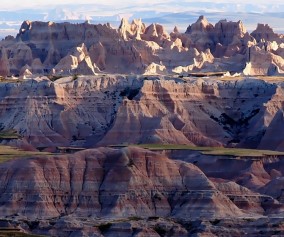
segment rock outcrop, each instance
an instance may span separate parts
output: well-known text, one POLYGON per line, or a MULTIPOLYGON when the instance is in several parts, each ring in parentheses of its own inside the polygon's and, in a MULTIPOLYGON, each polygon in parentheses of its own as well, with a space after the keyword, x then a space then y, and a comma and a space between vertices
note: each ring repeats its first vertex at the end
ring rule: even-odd
POLYGON ((275 33, 268 25, 259 24, 256 30, 249 34, 241 21, 235 22, 222 20, 213 25, 204 16, 200 16, 198 20, 187 28, 186 32, 182 33, 176 28, 169 34, 162 25, 156 23, 146 26, 141 19, 130 22, 123 18, 118 29, 112 28, 109 24, 101 25, 93 25, 87 22, 79 24, 24 21, 15 40, 9 37, 0 43, 2 54, 0 64, 0 72, 2 76, 20 75, 20 70, 26 65, 32 68, 31 73, 36 74, 70 75, 78 73, 89 75, 101 71, 105 73, 141 74, 148 73, 155 64, 165 66, 164 74, 210 71, 228 71, 241 74, 245 68, 245 75, 255 75, 280 74, 284 64, 282 51, 284 40, 283 36, 275 33), (251 48, 261 48, 272 57, 259 57, 257 62, 250 55, 251 48), (204 64, 196 63, 196 56, 206 54, 210 50, 213 59, 204 64), (256 63, 266 70, 247 69, 246 64, 251 65, 256 63), (276 66, 277 70, 268 70, 267 64, 276 66), (79 66, 84 57, 86 58, 81 66, 79 66), (272 59, 278 56, 277 60, 272 59), (78 62, 73 58, 77 58, 78 62))
POLYGON ((284 161, 282 153, 264 151, 264 156, 243 155, 244 150, 232 150, 240 152, 240 158, 221 148, 226 154, 210 153, 209 147, 251 148, 284 151, 284 83, 277 77, 259 79, 246 76, 273 75, 284 75, 284 47, 283 36, 275 33, 268 25, 259 25, 253 33, 249 34, 241 22, 220 21, 214 25, 202 16, 182 34, 176 27, 169 35, 163 26, 157 23, 146 26, 140 19, 129 22, 123 18, 119 29, 112 28, 109 24, 101 25, 25 21, 16 38, 8 37, 0 43, 0 143, 24 149, 58 153, 23 153, 23 158, 2 152, 0 166, 0 237, 3 231, 14 231, 53 236, 179 236, 259 236, 283 236, 284 198, 284 161), (178 149, 153 151, 129 144, 188 144, 189 150, 178 149), (243 73, 245 77, 232 79, 230 73, 243 73), (59 154, 75 150, 82 150, 73 154, 59 154), (220 79, 218 75, 227 76, 220 79))
POLYGON ((1 179, 1 216, 19 215, 34 219, 42 217, 51 218, 70 214, 80 216, 84 216, 120 218, 134 216, 146 217, 155 216, 165 217, 169 215, 179 217, 194 216, 198 218, 207 218, 243 215, 241 211, 225 196, 219 193, 212 182, 194 165, 181 162, 174 162, 163 156, 147 151, 133 148, 118 150, 103 148, 81 152, 69 157, 31 159, 24 162, 18 161, 2 166, 1 179), (8 199, 3 198, 11 193, 14 195, 8 199), (4 178, 13 175, 13 180, 4 178), (15 205, 20 200, 21 205, 15 205), (30 178, 25 174, 31 174, 30 178), (183 208, 179 208, 182 202, 183 208), (205 205, 212 203, 210 207, 205 205), (36 172, 28 172, 32 170, 36 172))
MULTIPOLYGON (((51 78, 54 82, 45 77, 34 78, 26 72, 27 81, 15 83, 1 83, 0 105, 1 129, 5 131, 13 129, 20 135, 18 142, 27 142, 36 148, 42 148, 64 146, 91 147, 102 145, 111 145, 121 143, 154 143, 187 144, 206 146, 233 146, 265 149, 284 150, 282 133, 275 132, 282 130, 283 90, 283 84, 279 81, 266 81, 254 79, 239 79, 223 81, 214 79, 199 79, 187 77, 182 78, 176 77, 150 75, 136 76, 106 75, 88 76, 72 76, 60 78, 51 78)), ((13 144, 13 140, 6 141, 1 142, 13 144)))
POLYGON ((273 158, 260 158, 256 161, 249 158, 238 159, 230 157, 207 156, 195 151, 188 150, 165 152, 155 152, 134 147, 116 149, 110 148, 103 148, 81 151, 74 154, 44 157, 34 157, 22 160, 14 160, 0 165, 0 219, 0 226, 18 229, 36 234, 59 236, 158 236, 167 234, 173 236, 187 236, 197 233, 201 235, 221 235, 229 231, 237 236, 247 233, 252 236, 258 235, 260 227, 263 234, 271 235, 275 233, 282 234, 284 230, 281 223, 284 209, 283 200, 280 189, 283 185, 283 180, 278 178, 274 174, 283 175, 283 163, 281 157, 273 158))
POLYGON ((258 24, 256 30, 254 30, 251 34, 251 36, 255 38, 255 39, 258 43, 263 42, 268 42, 279 41, 280 39, 280 35, 276 34, 271 27, 267 24, 258 24))

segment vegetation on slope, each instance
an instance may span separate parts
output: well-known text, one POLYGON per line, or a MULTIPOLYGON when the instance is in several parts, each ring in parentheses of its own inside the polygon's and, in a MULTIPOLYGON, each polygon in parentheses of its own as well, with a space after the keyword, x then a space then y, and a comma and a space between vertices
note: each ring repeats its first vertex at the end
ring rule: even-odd
MULTIPOLYGON (((189 145, 169 144, 139 144, 137 145, 130 145, 128 146, 133 146, 140 147, 145 149, 154 150, 187 150, 198 151, 205 155, 231 156, 238 157, 254 157, 273 156, 284 156, 284 152, 275 151, 267 150, 245 149, 238 148, 234 148, 212 147, 197 147, 189 145)), ((119 145, 117 146, 112 146, 115 147, 125 147, 129 145, 119 145)))
POLYGON ((41 235, 37 235, 29 234, 22 232, 18 229, 8 228, 0 228, 0 237, 4 236, 7 237, 44 237, 41 235))
POLYGON ((16 130, 4 130, 0 131, 0 139, 16 139, 20 138, 20 135, 18 134, 16 130))
POLYGON ((26 151, 22 150, 12 147, 8 146, 0 145, 0 163, 2 163, 13 159, 26 158, 37 156, 48 156, 52 153, 42 152, 26 151))

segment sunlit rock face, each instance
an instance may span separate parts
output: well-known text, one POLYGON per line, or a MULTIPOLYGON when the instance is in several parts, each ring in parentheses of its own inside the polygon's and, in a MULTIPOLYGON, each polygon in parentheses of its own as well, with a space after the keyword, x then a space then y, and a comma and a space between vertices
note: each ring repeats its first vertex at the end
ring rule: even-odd
POLYGON ((193 231, 202 234, 209 233, 219 235, 228 231, 232 231, 238 236, 244 233, 257 234, 260 230, 254 226, 261 226, 263 233, 269 234, 274 232, 283 233, 283 228, 280 223, 283 210, 283 198, 277 186, 284 187, 280 177, 283 175, 282 157, 258 157, 254 160, 244 157, 240 159, 224 156, 207 156, 195 151, 183 150, 156 152, 133 147, 127 148, 101 148, 82 151, 67 155, 47 156, 15 160, 0 165, 0 201, 0 208, 1 228, 4 225, 39 234, 67 236, 71 234, 78 236, 89 236, 94 233, 98 236, 108 236, 115 233, 121 236, 128 236, 136 233, 138 228, 141 237, 150 234, 154 236, 161 231, 178 236, 189 236, 193 231), (266 221, 273 222, 275 226, 265 225, 266 221))
POLYGON ((250 35, 241 21, 235 22, 222 20, 213 25, 204 16, 200 16, 198 20, 187 28, 186 32, 182 33, 176 28, 169 34, 162 25, 154 23, 146 26, 141 19, 130 22, 123 18, 118 29, 114 29, 108 24, 100 25, 94 25, 87 22, 78 24, 31 21, 24 21, 15 40, 8 37, 0 43, 1 48, 0 67, 0 74, 4 76, 25 74, 23 68, 29 67, 30 74, 42 74, 71 75, 76 74, 93 75, 98 72, 113 73, 156 74, 183 73, 201 71, 226 71, 242 73, 249 75, 261 75, 282 74, 284 67, 282 50, 284 41, 283 35, 277 34, 267 25, 259 24, 255 30, 250 35), (255 47, 264 52, 255 56, 255 47), (210 53, 210 60, 207 59, 210 53), (276 69, 270 68, 274 66, 276 69), (257 68, 264 68, 263 70, 257 68))
POLYGON ((28 144, 36 148, 42 148, 64 146, 91 147, 127 143, 151 143, 190 144, 200 146, 226 146, 283 150, 282 133, 276 131, 282 130, 283 86, 281 82, 266 81, 255 79, 228 80, 185 78, 166 76, 142 76, 98 75, 96 76, 70 76, 51 81, 46 76, 13 83, 1 83, 0 103, 1 125, 1 130, 5 131, 14 130, 19 134, 19 139, 2 140, 2 144, 28 144))

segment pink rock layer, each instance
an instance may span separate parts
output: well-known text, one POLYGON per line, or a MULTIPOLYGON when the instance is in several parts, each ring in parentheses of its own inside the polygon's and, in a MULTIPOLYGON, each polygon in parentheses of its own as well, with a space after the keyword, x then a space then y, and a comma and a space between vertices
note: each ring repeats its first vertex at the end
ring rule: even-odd
POLYGON ((198 20, 187 28, 186 33, 180 33, 176 26, 170 34, 159 24, 152 24, 147 26, 140 20, 135 20, 131 23, 123 19, 118 29, 113 28, 108 24, 100 25, 94 25, 87 22, 79 24, 30 21, 23 22, 16 38, 9 36, 0 43, 0 76, 6 76, 19 75, 23 78, 28 78, 35 74, 71 75, 76 74, 92 75, 99 72, 112 73, 157 74, 180 73, 185 74, 191 72, 206 71, 229 71, 233 73, 242 73, 246 75, 272 75, 283 74, 283 47, 284 39, 283 35, 277 34, 267 25, 259 24, 256 30, 249 34, 241 21, 235 22, 222 20, 212 26, 204 16, 200 16, 198 20))
POLYGON ((56 236, 112 236, 117 234, 121 236, 157 236, 162 233, 173 236, 187 236, 195 233, 201 236, 218 236, 229 231, 235 236, 242 236, 246 233, 257 236, 261 230, 263 234, 270 235, 274 233, 283 234, 283 196, 281 192, 283 185, 283 157, 259 157, 254 160, 247 158, 238 159, 230 157, 206 156, 194 151, 154 152, 138 148, 130 147, 121 149, 103 148, 82 151, 71 155, 65 155, 50 157, 36 157, 27 159, 11 161, 0 165, 0 227, 8 226, 19 228, 23 231, 56 236))

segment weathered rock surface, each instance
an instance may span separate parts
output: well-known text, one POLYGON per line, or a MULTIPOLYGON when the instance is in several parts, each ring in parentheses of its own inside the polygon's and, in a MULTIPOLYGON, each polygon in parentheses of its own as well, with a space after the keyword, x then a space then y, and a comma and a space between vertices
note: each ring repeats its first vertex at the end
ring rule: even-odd
POLYGON ((35 22, 25 21, 16 38, 8 38, 0 42, 0 76, 5 77, 15 75, 24 80, 0 80, 0 119, 1 143, 14 145, 22 148, 55 151, 77 147, 99 148, 82 151, 74 154, 13 160, 0 165, 0 227, 15 227, 27 232, 57 236, 209 236, 231 235, 235 236, 284 235, 283 157, 277 156, 235 158, 203 155, 196 151, 154 152, 133 147, 120 149, 100 147, 107 145, 141 143, 159 143, 238 147, 278 150, 284 151, 284 116, 283 112, 284 84, 275 78, 266 81, 253 78, 221 80, 214 78, 199 79, 185 75, 194 72, 235 72, 247 75, 281 75, 284 71, 284 44, 283 35, 276 34, 268 25, 259 25, 255 31, 249 34, 242 23, 223 20, 212 26, 203 15, 182 34, 176 27, 169 35, 161 24, 145 25, 140 19, 129 23, 124 18, 118 30, 108 24, 104 25, 35 22), (14 131, 12 138, 4 138, 9 131, 14 131), (180 76, 168 75, 170 73, 184 74, 180 76))
POLYGON ((183 73, 203 71, 229 71, 233 73, 243 73, 250 75, 283 74, 283 47, 284 39, 283 35, 277 34, 267 25, 259 24, 256 30, 249 34, 241 21, 235 22, 222 20, 213 25, 202 15, 198 20, 187 28, 186 33, 180 33, 176 27, 169 35, 162 25, 154 23, 146 27, 141 19, 130 22, 123 18, 118 30, 113 28, 108 24, 102 25, 92 25, 87 22, 79 24, 24 21, 16 38, 7 38, 1 42, 0 75, 5 76, 19 75, 22 68, 27 65, 31 68, 30 73, 35 74, 42 73, 46 74, 63 75, 83 74, 92 75, 97 72, 114 73, 154 74, 165 73, 183 73), (210 60, 205 60, 204 54, 208 56, 210 51, 210 60), (273 66, 274 68, 267 70, 273 66))
POLYGON ((283 84, 279 81, 266 81, 254 79, 243 79, 222 81, 214 79, 203 79, 154 76, 150 77, 111 75, 105 76, 72 76, 59 79, 54 82, 45 77, 41 77, 16 83, 0 83, 0 101, 1 131, 16 130, 21 138, 16 141, 1 140, 5 144, 11 144, 28 143, 36 148, 42 148, 64 146, 92 147, 100 145, 107 145, 127 143, 154 143, 187 144, 203 146, 232 146, 263 149, 284 150, 282 130, 283 130, 283 84))
POLYGON ((229 232, 234 236, 242 236, 246 233, 251 236, 257 236, 260 232, 265 235, 283 234, 283 220, 284 204, 280 189, 283 185, 282 179, 276 178, 272 174, 283 175, 283 157, 257 158, 257 161, 245 158, 241 159, 202 155, 195 151, 176 151, 160 153, 133 147, 119 149, 103 148, 82 151, 71 155, 65 155, 50 157, 37 157, 21 160, 15 160, 0 165, 0 227, 17 227, 24 231, 55 236, 164 236, 219 236, 229 232), (259 186, 252 186, 252 180, 267 180, 259 186))
POLYGON ((40 158, 8 163, 1 167, 1 216, 21 215, 30 218, 39 218, 43 216, 49 218, 64 215, 110 217, 121 217, 138 216, 144 217, 155 216, 166 216, 170 215, 183 218, 187 216, 206 217, 242 215, 242 211, 237 208, 228 198, 218 192, 213 183, 194 165, 170 160, 166 157, 155 153, 135 148, 127 148, 120 150, 101 148, 102 149, 79 152, 69 157, 61 156, 57 158, 40 158), (24 206, 19 207, 18 201, 24 206))

